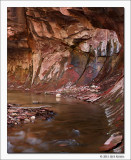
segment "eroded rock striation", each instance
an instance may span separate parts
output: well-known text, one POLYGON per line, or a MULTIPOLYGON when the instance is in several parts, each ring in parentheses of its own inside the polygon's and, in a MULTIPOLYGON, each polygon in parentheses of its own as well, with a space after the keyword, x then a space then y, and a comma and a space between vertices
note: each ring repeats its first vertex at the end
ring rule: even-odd
MULTIPOLYGON (((122 15, 118 15, 114 19, 110 17, 110 12, 117 12, 113 9, 110 11, 108 7, 106 10, 99 9, 101 11, 90 8, 30 8, 8 8, 8 77, 9 86, 21 84, 25 87, 30 85, 31 88, 37 86, 38 89, 53 90, 57 89, 69 83, 81 85, 89 84, 97 77, 104 65, 109 58, 110 63, 108 63, 107 70, 113 70, 115 66, 114 62, 116 59, 116 54, 120 54, 123 42, 120 41, 115 28, 112 30, 105 27, 102 21, 99 20, 99 16, 103 13, 98 13, 100 12, 109 11, 109 13, 102 16, 106 16, 109 21, 116 24, 121 23, 122 15), (98 27, 92 23, 89 17, 96 13, 98 15, 95 18, 97 22, 100 21, 98 27), (120 23, 119 20, 119 16, 120 16, 120 23), (116 23, 116 18, 118 22, 116 23)), ((120 58, 118 58, 117 63, 120 58)))
POLYGON ((99 99, 98 103, 105 107, 105 111, 110 124, 113 128, 112 133, 108 134, 113 134, 114 130, 123 132, 123 112, 124 108, 123 91, 124 61, 124 8, 94 8, 90 7, 85 8, 79 7, 47 7, 45 8, 41 7, 13 8, 8 8, 8 24, 7 28, 8 34, 8 89, 24 89, 27 91, 53 93, 59 93, 81 99, 89 102, 93 102, 99 99), (114 129, 116 125, 117 130, 114 129))

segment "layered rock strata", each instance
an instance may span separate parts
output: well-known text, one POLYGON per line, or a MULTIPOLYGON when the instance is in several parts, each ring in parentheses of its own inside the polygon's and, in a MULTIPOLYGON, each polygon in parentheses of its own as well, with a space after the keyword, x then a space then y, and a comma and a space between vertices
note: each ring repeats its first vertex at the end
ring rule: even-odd
MULTIPOLYGON (((113 70, 120 58, 117 56, 120 52, 122 45, 116 32, 108 29, 98 27, 92 24, 90 19, 88 15, 93 14, 98 11, 91 8, 87 9, 88 8, 37 8, 8 8, 8 81, 9 86, 13 86, 18 87, 17 84, 27 87, 36 88, 40 89, 41 87, 45 90, 54 90, 67 85, 68 83, 82 85, 89 84, 100 74, 106 63, 108 63, 107 70, 113 70)), ((113 21, 113 19, 106 15, 109 19, 113 21)), ((98 22, 102 25, 103 21, 98 22)), ((112 10, 113 13, 116 10, 112 10)))
MULTIPOLYGON (((123 135, 124 103, 123 87, 124 67, 124 8, 102 8, 62 7, 55 7, 37 8, 33 7, 21 8, 8 8, 8 24, 7 28, 8 34, 8 89, 20 89, 39 93, 54 94, 59 93, 90 102, 96 102, 100 105, 105 108, 105 113, 112 131, 109 133, 109 137, 115 132, 121 132, 123 135)), ((117 152, 123 152, 123 141, 121 147, 115 150, 117 152)))

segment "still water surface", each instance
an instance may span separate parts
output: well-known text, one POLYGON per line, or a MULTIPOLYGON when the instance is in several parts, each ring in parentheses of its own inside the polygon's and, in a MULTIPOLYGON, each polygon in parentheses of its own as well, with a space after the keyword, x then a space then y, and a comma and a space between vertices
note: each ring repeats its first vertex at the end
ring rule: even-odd
POLYGON ((67 153, 99 153, 99 148, 107 139, 107 134, 109 131, 107 119, 106 120, 104 109, 97 105, 80 101, 75 99, 67 98, 57 98, 53 95, 37 95, 29 93, 24 93, 17 91, 8 91, 8 103, 20 104, 25 107, 38 107, 44 105, 49 105, 53 107, 49 109, 53 110, 57 113, 54 119, 50 119, 47 121, 38 120, 33 123, 25 124, 21 126, 17 126, 12 128, 8 128, 8 153, 67 153), (33 101, 38 101, 43 104, 32 104, 33 101))

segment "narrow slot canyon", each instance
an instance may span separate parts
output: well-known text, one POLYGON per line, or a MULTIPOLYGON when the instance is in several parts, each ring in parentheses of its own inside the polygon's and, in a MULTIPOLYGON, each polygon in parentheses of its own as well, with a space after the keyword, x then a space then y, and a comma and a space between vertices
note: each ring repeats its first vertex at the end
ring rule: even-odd
POLYGON ((77 7, 8 7, 7 12, 7 54, 8 100, 7 108, 8 112, 7 117, 8 141, 7 143, 8 153, 124 153, 124 8, 116 7, 109 8, 77 7))

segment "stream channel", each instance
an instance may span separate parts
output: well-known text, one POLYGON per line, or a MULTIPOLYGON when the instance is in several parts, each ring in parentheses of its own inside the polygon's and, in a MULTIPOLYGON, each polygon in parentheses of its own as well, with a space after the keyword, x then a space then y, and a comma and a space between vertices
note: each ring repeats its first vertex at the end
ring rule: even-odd
POLYGON ((8 144, 7 142, 8 153, 99 153, 99 147, 102 146, 107 139, 108 138, 109 128, 107 119, 105 115, 105 112, 103 108, 97 105, 90 103, 85 102, 71 98, 66 98, 62 97, 60 98, 56 98, 55 95, 50 95, 26 93, 18 91, 8 91, 8 103, 20 104, 24 107, 39 107, 43 105, 49 105, 51 110, 57 113, 56 114, 53 119, 43 120, 37 120, 33 123, 24 124, 20 126, 10 127, 8 129, 8 144), (33 104, 33 101, 38 101, 43 104, 33 104))

